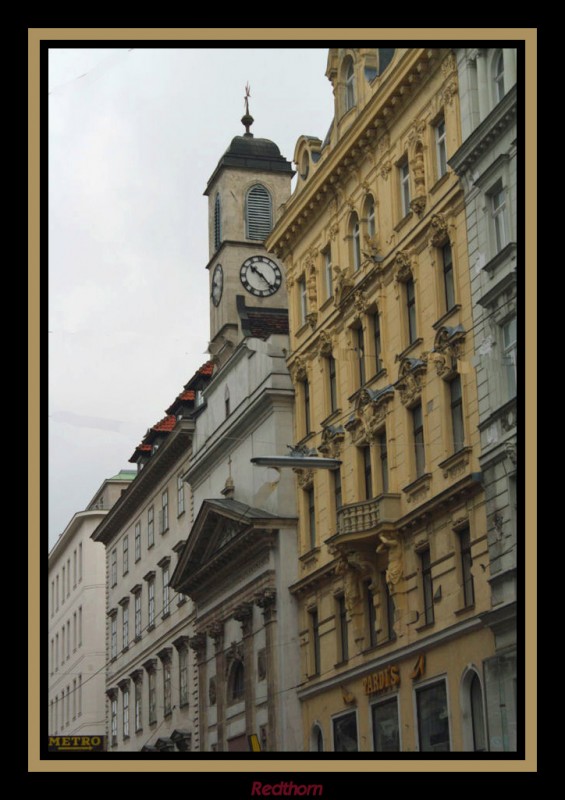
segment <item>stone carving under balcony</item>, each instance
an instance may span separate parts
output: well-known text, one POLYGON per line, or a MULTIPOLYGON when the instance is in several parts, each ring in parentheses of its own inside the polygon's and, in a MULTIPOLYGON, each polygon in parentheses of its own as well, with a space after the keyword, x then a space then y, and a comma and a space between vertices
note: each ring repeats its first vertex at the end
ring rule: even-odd
POLYGON ((339 458, 341 446, 345 437, 345 431, 342 425, 338 426, 327 425, 323 428, 322 435, 322 441, 318 449, 321 454, 325 457, 332 458, 339 458))
POLYGON ((398 380, 395 387, 400 393, 401 401, 404 405, 408 405, 414 402, 420 395, 422 390, 423 380, 427 367, 426 362, 420 359, 403 357, 400 364, 398 380))
POLYGON ((434 342, 434 347, 432 351, 426 354, 425 359, 427 362, 433 361, 436 367, 437 375, 442 376, 449 375, 457 370, 457 361, 463 358, 466 332, 462 325, 453 326, 442 326, 437 333, 434 342))
POLYGON ((388 410, 388 405, 394 396, 394 388, 390 385, 378 391, 367 388, 363 388, 357 395, 355 411, 345 425, 346 430, 351 433, 353 444, 370 444, 374 442, 376 437, 382 430, 388 410))

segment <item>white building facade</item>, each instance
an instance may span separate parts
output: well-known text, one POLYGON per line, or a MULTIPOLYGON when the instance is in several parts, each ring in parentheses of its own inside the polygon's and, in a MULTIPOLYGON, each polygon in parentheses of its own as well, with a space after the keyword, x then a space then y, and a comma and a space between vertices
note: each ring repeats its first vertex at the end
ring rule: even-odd
POLYGON ((105 730, 104 666, 105 662, 105 625, 104 620, 106 585, 104 549, 90 539, 92 533, 135 476, 135 472, 124 470, 103 483, 86 510, 75 514, 49 554, 49 734, 104 736, 105 730))
POLYGON ((487 502, 489 564, 492 608, 485 620, 495 635, 496 655, 485 663, 485 677, 489 748, 492 752, 516 750, 517 664, 517 473, 518 469, 517 440, 518 335, 517 272, 520 248, 517 227, 518 198, 517 193, 517 50, 509 48, 459 48, 457 54, 463 144, 448 162, 462 178, 465 194, 475 338, 474 365, 477 373, 481 446, 480 462, 487 502))

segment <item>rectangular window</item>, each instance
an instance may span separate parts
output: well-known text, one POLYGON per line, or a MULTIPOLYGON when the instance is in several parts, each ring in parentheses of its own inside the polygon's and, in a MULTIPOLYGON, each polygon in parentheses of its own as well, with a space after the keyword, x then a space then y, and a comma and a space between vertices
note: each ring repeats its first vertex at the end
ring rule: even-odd
POLYGON ((496 252, 500 252, 508 242, 508 238, 506 218, 506 194, 504 189, 500 188, 491 195, 491 211, 493 220, 494 228, 496 252))
POLYGON ((180 516, 185 510, 184 482, 179 474, 177 477, 177 515, 180 516))
POLYGON ((337 519, 337 514, 342 505, 342 492, 341 471, 339 467, 333 471, 333 482, 334 496, 336 515, 336 521, 337 519))
POLYGON ((388 465, 388 457, 386 433, 386 431, 378 435, 376 441, 378 452, 380 455, 380 471, 382 492, 386 494, 389 490, 388 465))
POLYGON ((187 705, 189 700, 188 697, 188 650, 182 647, 179 651, 179 703, 181 707, 187 705))
POLYGON ((113 588, 117 583, 117 551, 115 547, 111 552, 110 571, 110 584, 113 588))
POLYGON ((355 344, 359 365, 359 386, 361 387, 365 385, 366 381, 365 355, 364 336, 363 328, 361 326, 355 329, 355 344))
POLYGON ((450 752, 449 724, 447 702, 446 682, 442 681, 432 685, 416 690, 416 698, 418 725, 419 752, 450 752))
POLYGON ((311 652, 311 675, 320 675, 320 643, 318 617, 318 613, 317 609, 309 611, 311 652))
POLYGON ((324 268, 326 287, 326 295, 329 299, 333 294, 333 283, 332 264, 331 249, 329 246, 324 252, 323 256, 324 258, 324 268))
POLYGON ((79 717, 82 713, 82 676, 83 675, 79 674, 78 681, 78 715, 79 717))
POLYGON ((316 525, 315 502, 314 487, 312 486, 305 490, 305 495, 307 511, 309 544, 310 548, 314 548, 316 545, 316 525))
POLYGON ((386 624, 388 639, 392 641, 396 639, 396 633, 394 627, 395 609, 393 599, 391 595, 386 577, 386 571, 381 572, 381 584, 383 596, 383 608, 386 624))
POLYGON ((298 282, 299 299, 300 307, 300 318, 301 324, 305 323, 308 311, 307 306, 307 296, 306 281, 304 277, 301 277, 298 282))
POLYGON ((446 136, 445 121, 443 118, 435 127, 436 164, 437 168, 437 179, 441 178, 447 171, 447 159, 446 136))
POLYGON ((129 646, 129 607, 127 604, 123 606, 122 613, 122 648, 125 649, 129 646))
POLYGON ((79 543, 78 552, 78 581, 81 582, 82 580, 82 543, 79 543))
POLYGON ((141 559, 141 523, 137 522, 135 526, 134 541, 134 557, 136 562, 141 559))
POLYGON ((123 709, 123 739, 129 738, 129 689, 125 689, 122 694, 123 709))
POLYGON ((156 699, 156 675, 154 671, 150 671, 148 675, 149 693, 149 720, 150 724, 155 723, 157 718, 156 699))
POLYGON ((55 671, 59 670, 58 669, 59 659, 59 637, 58 632, 55 637, 55 671))
POLYGON ((65 585, 66 569, 64 565, 62 567, 62 603, 64 603, 65 597, 65 585))
POLYGON ((401 196, 401 208, 403 217, 407 215, 410 211, 410 186, 409 165, 407 160, 399 165, 400 190, 401 196))
POLYGON ((75 652, 77 647, 77 614, 75 611, 73 614, 73 652, 75 652))
POLYGON ((509 398, 516 396, 517 386, 517 369, 516 365, 517 335, 517 322, 516 317, 513 317, 502 326, 503 344, 503 362, 506 372, 508 394, 509 398))
POLYGON ((307 435, 311 432, 310 415, 310 393, 309 384, 308 380, 302 381, 303 396, 304 404, 303 403, 304 411, 305 431, 305 435, 307 435))
POLYGON ((113 614, 110 621, 110 650, 111 658, 117 658, 117 615, 113 614))
POLYGON ((454 280, 452 253, 451 243, 446 243, 441 249, 442 254, 443 276, 445 310, 448 311, 454 307, 455 303, 454 280))
POLYGON ((163 607, 162 614, 163 616, 167 616, 170 612, 170 603, 169 596, 170 598, 169 585, 169 567, 168 565, 163 568, 162 573, 162 598, 163 602, 162 609, 163 607))
POLYGON ((111 701, 111 745, 117 745, 117 699, 113 698, 111 701))
POLYGON ((147 521, 148 549, 154 545, 154 507, 153 505, 148 508, 147 517, 147 521))
POLYGON ((168 505, 168 490, 165 490, 162 494, 162 504, 161 527, 161 534, 168 530, 169 526, 168 505))
POLYGON ((77 553, 76 548, 73 552, 73 588, 76 588, 77 582, 77 553))
POLYGON ((58 610, 59 606, 59 575, 57 575, 56 578, 56 610, 58 610))
POLYGON ((382 369, 382 360, 381 356, 382 350, 382 344, 380 324, 380 317, 378 312, 375 312, 372 316, 373 337, 375 365, 375 375, 382 369))
POLYGON ((70 620, 68 620, 66 624, 66 658, 69 659, 70 657, 70 620))
POLYGON ((423 426, 422 407, 420 403, 412 409, 413 435, 416 473, 416 478, 424 474, 425 466, 425 451, 423 426))
POLYGON ((52 674, 55 668, 55 662, 54 645, 54 641, 55 640, 51 639, 50 646, 50 662, 51 666, 50 669, 51 674, 52 674))
POLYGON ((471 552, 470 529, 466 528, 459 532, 459 539, 462 577, 464 596, 464 600, 465 608, 474 604, 474 585, 472 571, 472 557, 471 552))
POLYGON ((139 679, 135 684, 135 727, 136 733, 142 729, 142 683, 139 679))
POLYGON ((55 611, 55 584, 53 580, 51 583, 51 616, 53 616, 55 611))
POLYGON ((454 453, 458 451, 464 446, 463 406, 462 403, 462 397, 461 380, 459 374, 449 383, 450 393, 450 402, 453 444, 454 453))
POLYGON ((155 584, 153 579, 151 579, 148 584, 148 627, 154 626, 155 622, 155 584))
POLYGON ((71 558, 67 559, 67 597, 71 596, 70 595, 71 587, 71 574, 70 563, 70 559, 71 558))
POLYGON ((356 714, 354 711, 333 719, 333 730, 334 752, 358 752, 358 742, 356 714))
POLYGON ((364 492, 364 496, 365 500, 370 500, 373 496, 373 482, 372 475, 371 452, 370 446, 366 446, 362 448, 364 492))
POLYGON ((61 633, 62 638, 61 643, 61 664, 63 664, 65 659, 65 626, 63 625, 61 633))
POLYGON ((70 686, 66 686, 66 724, 69 725, 70 723, 70 686))
POLYGON ((420 553, 420 558, 422 577, 424 612, 424 618, 425 624, 432 624, 434 621, 434 611, 433 584, 431 572, 430 553, 429 549, 420 553))
POLYGON ((337 626, 338 662, 348 661, 348 634, 347 611, 345 601, 345 597, 342 595, 336 599, 336 606, 337 626))
POLYGON ((330 409, 330 414, 337 410, 337 391, 336 368, 336 362, 332 355, 327 358, 328 378, 329 397, 330 409))
POLYGON ((78 612, 78 647, 82 646, 82 606, 80 606, 78 612))
POLYGON ((137 592, 135 595, 135 606, 134 610, 135 622, 134 620, 135 628, 135 635, 136 639, 140 638, 142 633, 142 603, 141 592, 137 592))
POLYGON ((416 315, 415 288, 413 279, 409 279, 405 284, 406 302, 408 329, 408 336, 409 344, 412 344, 417 339, 416 315))
POLYGON ((164 716, 171 714, 171 665, 170 661, 165 661, 163 664, 163 685, 164 707, 164 716))
POLYGON ((76 718, 76 699, 77 701, 76 692, 76 679, 73 679, 72 700, 72 719, 75 720, 76 718))
POLYGON ((398 710, 398 702, 396 697, 394 697, 376 704, 372 708, 374 752, 400 752, 400 744, 398 710))
POLYGON ((375 647, 377 644, 376 616, 373 593, 371 589, 371 581, 367 581, 365 584, 366 594, 367 616, 368 634, 369 632, 368 641, 368 647, 375 647))
POLYGON ((123 540, 123 575, 127 574, 129 570, 129 537, 130 536, 126 535, 123 540))

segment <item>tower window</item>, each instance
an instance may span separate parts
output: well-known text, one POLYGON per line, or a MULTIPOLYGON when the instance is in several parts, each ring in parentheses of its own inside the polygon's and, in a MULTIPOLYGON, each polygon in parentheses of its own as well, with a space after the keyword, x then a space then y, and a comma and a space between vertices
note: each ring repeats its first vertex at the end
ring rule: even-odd
POLYGON ((246 200, 246 235, 248 239, 263 241, 267 237, 272 228, 272 204, 271 197, 267 189, 260 184, 256 184, 249 190, 246 200))
POLYGON ((221 202, 220 195, 216 194, 214 210, 214 247, 216 251, 219 247, 222 241, 221 222, 221 202))

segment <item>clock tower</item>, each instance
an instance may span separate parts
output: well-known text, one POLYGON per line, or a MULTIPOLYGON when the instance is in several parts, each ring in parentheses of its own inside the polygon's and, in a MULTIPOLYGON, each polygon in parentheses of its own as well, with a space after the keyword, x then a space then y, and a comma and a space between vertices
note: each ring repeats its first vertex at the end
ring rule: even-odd
POLYGON ((242 308, 270 309, 286 309, 288 305, 281 263, 266 251, 263 243, 276 223, 280 209, 290 196, 291 180, 294 173, 291 163, 282 156, 277 145, 270 140, 256 137, 249 131, 254 119, 249 113, 247 94, 246 99, 246 112, 242 119, 246 131, 243 135, 234 137, 212 173, 204 193, 209 198, 209 261, 207 265, 210 284, 210 353, 222 363, 233 348, 244 336, 240 315, 242 308))

